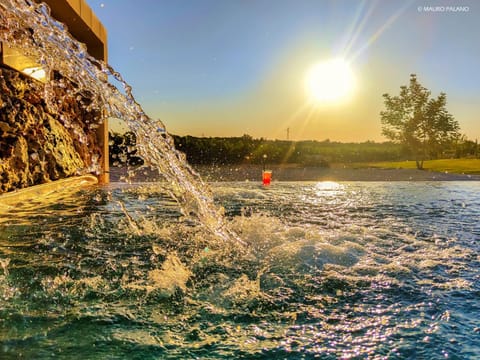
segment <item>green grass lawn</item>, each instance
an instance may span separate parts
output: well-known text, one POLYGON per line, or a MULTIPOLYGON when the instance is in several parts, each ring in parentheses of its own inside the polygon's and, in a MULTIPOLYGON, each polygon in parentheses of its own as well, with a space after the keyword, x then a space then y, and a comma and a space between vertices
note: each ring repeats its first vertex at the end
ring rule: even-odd
MULTIPOLYGON (((440 159, 438 160, 429 160, 424 162, 424 169, 428 171, 444 172, 462 174, 480 174, 480 159, 440 159)), ((354 164, 358 168, 363 167, 384 168, 407 169, 415 169, 416 165, 415 161, 402 161, 400 162, 384 162, 366 163, 354 164)))

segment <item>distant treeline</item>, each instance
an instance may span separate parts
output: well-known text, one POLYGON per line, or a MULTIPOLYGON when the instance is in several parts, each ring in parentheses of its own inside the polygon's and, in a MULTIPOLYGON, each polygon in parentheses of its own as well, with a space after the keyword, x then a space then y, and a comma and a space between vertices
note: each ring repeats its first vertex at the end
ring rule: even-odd
POLYGON ((136 135, 132 132, 128 132, 121 134, 109 132, 109 161, 111 166, 118 167, 128 164, 129 165, 142 165, 144 160, 137 156, 136 141, 136 135))
MULTIPOLYGON (((345 143, 326 140, 322 141, 295 141, 256 139, 248 135, 240 137, 204 137, 182 136, 173 135, 175 146, 178 150, 184 152, 189 163, 195 165, 261 164, 265 161, 269 164, 300 164, 306 166, 314 166, 327 167, 332 163, 344 163, 390 161, 410 160, 411 155, 405 146, 391 142, 379 142, 368 141, 360 143, 345 143)), ((110 159, 112 166, 125 164, 136 165, 144 162, 137 156, 135 135, 131 132, 123 134, 110 133, 110 159)), ((462 141, 452 145, 437 156, 437 158, 449 158, 472 157, 478 156, 479 148, 477 143, 462 138, 462 141)))
POLYGON ((279 164, 283 163, 300 164, 307 166, 319 166, 328 167, 330 163, 339 162, 354 162, 399 160, 403 158, 402 146, 391 143, 377 143, 373 142, 355 143, 348 143, 332 142, 328 140, 322 141, 294 141, 255 139, 247 134, 241 137, 233 137, 225 138, 221 137, 207 138, 201 138, 189 136, 174 136, 175 145, 177 149, 185 153, 190 164, 238 164, 243 163, 260 164, 264 161, 271 164, 279 164))

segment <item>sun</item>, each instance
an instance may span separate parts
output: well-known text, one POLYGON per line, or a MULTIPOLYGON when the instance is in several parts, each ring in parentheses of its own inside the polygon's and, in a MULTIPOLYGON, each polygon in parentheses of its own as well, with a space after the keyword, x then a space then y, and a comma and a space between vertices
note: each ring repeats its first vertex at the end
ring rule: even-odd
POLYGON ((354 74, 348 62, 343 59, 336 58, 315 64, 307 72, 305 81, 307 94, 311 103, 317 105, 341 104, 349 100, 354 91, 356 83, 354 74))

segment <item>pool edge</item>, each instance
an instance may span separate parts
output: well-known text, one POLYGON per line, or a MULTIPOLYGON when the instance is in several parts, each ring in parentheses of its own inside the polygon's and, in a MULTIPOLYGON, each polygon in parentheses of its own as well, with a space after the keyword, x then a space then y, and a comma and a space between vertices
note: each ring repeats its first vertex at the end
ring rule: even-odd
POLYGON ((92 175, 83 175, 62 179, 47 183, 32 186, 3 194, 0 194, 0 205, 10 206, 22 202, 31 200, 35 198, 42 197, 52 193, 59 192, 57 193, 65 192, 73 188, 77 188, 87 186, 94 185, 98 183, 97 177, 92 175))

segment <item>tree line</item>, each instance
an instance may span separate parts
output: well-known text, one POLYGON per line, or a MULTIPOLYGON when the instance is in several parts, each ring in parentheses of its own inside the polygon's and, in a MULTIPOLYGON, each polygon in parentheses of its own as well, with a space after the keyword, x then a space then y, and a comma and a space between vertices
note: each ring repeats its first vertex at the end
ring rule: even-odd
MULTIPOLYGON (((380 114, 382 133, 389 141, 380 143, 369 141, 358 143, 345 143, 329 141, 295 141, 256 139, 249 135, 238 137, 201 137, 172 135, 176 149, 184 153, 188 162, 195 165, 261 164, 265 162, 272 164, 296 164, 307 166, 327 167, 332 163, 344 163, 415 160, 418 169, 422 169, 424 160, 443 158, 452 158, 479 157, 480 149, 477 141, 471 141, 461 134, 459 124, 446 109, 447 99, 445 93, 441 93, 435 98, 431 98, 431 92, 420 84, 416 76, 412 74, 408 85, 400 87, 399 95, 384 94, 384 109, 380 114)), ((143 164, 143 160, 137 156, 135 133, 130 132, 123 134, 110 133, 110 161, 113 166, 128 164, 133 165, 143 164)))
MULTIPOLYGON (((262 138, 254 138, 248 134, 240 137, 201 137, 172 135, 176 149, 185 153, 187 161, 193 165, 222 165, 245 164, 261 164, 265 162, 269 164, 296 164, 307 166, 328 167, 333 163, 344 163, 390 161, 414 160, 414 153, 404 144, 392 142, 377 142, 369 141, 358 143, 344 143, 327 140, 321 141, 301 141, 269 140, 262 138)), ((112 166, 131 165, 141 164, 142 160, 136 154, 136 141, 135 134, 131 132, 123 134, 110 133, 110 161, 112 166)), ((475 156, 478 146, 472 142, 464 139, 460 142, 452 145, 449 157, 458 157, 475 156)))
POLYGON ((299 141, 269 140, 262 138, 254 138, 248 134, 241 137, 210 137, 174 136, 175 147, 186 154, 187 159, 190 163, 206 165, 215 164, 261 164, 265 162, 272 164, 298 164, 306 166, 313 166, 328 167, 330 163, 399 160, 403 157, 402 146, 391 142, 381 143, 370 142, 356 143, 349 143, 333 142, 328 140, 322 141, 299 141))

